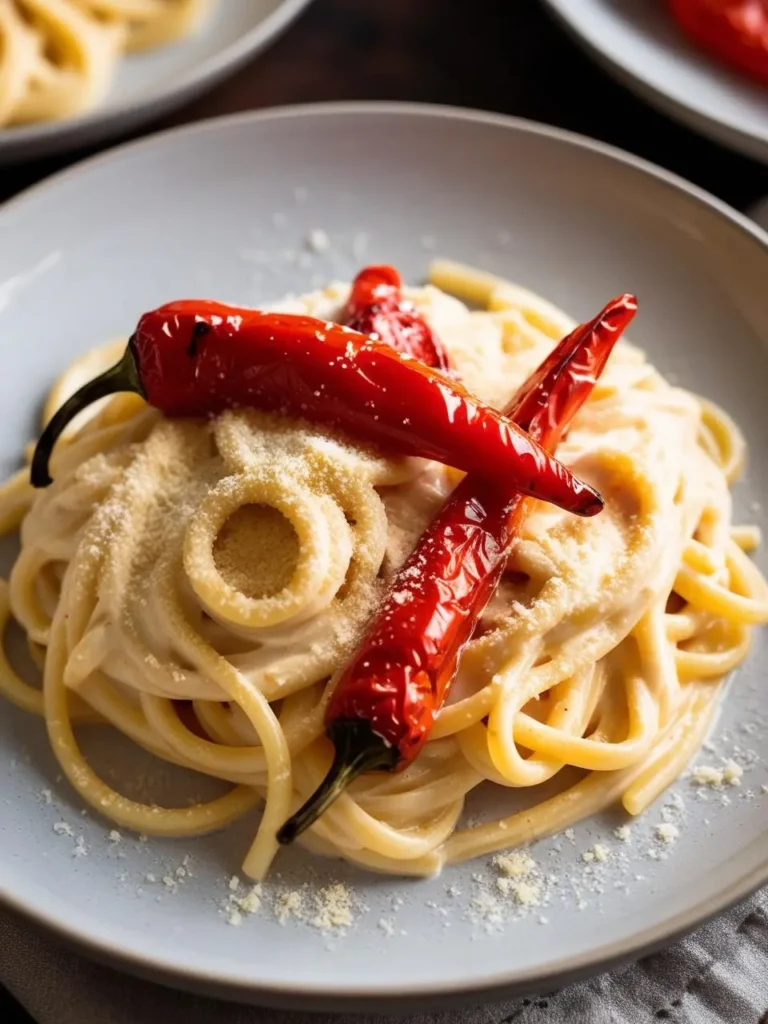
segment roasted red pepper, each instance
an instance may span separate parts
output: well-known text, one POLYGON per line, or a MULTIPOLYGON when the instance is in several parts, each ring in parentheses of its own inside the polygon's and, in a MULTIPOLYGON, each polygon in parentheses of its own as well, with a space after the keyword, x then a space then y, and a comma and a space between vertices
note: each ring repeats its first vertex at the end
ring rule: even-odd
POLYGON ((86 404, 119 390, 134 390, 169 417, 214 415, 231 408, 251 406, 343 429, 360 441, 382 445, 399 453, 432 459, 490 478, 584 516, 598 513, 603 505, 596 491, 579 481, 509 419, 476 399, 457 383, 408 356, 348 328, 299 315, 272 314, 205 301, 173 302, 143 316, 119 364, 83 387, 61 407, 43 432, 33 458, 30 477, 35 487, 50 484, 48 466, 51 449, 64 427, 86 404))
POLYGON ((353 329, 367 335, 373 335, 399 352, 411 355, 431 367, 445 371, 449 369, 448 356, 441 342, 410 300, 404 299, 402 293, 402 280, 397 270, 390 266, 367 266, 356 276, 343 316, 343 322, 353 329))
MULTIPOLYGON (((522 494, 467 475, 400 570, 355 655, 336 684, 326 715, 327 732, 335 747, 335 757, 325 781, 301 809, 281 829, 278 840, 288 843, 313 823, 351 780, 367 769, 399 769, 411 762, 422 748, 455 675, 458 660, 504 571, 509 547, 529 505, 522 494)), ((554 448, 591 391, 619 337, 638 308, 634 297, 625 295, 610 302, 595 319, 572 332, 553 351, 517 393, 505 411, 547 447, 554 448)))
POLYGON ((679 25, 690 39, 717 58, 768 85, 768 0, 668 0, 671 11, 679 25))

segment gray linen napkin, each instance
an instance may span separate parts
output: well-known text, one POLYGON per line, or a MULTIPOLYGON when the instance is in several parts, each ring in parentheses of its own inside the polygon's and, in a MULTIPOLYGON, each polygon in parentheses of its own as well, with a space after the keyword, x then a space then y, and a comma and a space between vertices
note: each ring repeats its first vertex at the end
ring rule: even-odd
MULTIPOLYGON (((766 888, 672 947, 628 966, 550 994, 475 1009, 416 1014, 402 1019, 409 1024, 545 1024, 636 1024, 662 1019, 683 1024, 768 1024, 768 892, 766 888)), ((0 980, 40 1024, 254 1024, 333 1024, 351 1019, 332 1015, 309 1015, 238 1006, 174 992, 84 960, 36 934, 10 915, 0 913, 0 980)), ((768 230, 768 196, 748 212, 760 224, 768 230)), ((355 1017, 362 1024, 370 1018, 355 1017)))
MULTIPOLYGON (((768 887, 670 948, 625 967, 552 993, 485 1007, 410 1015, 402 1020, 410 1024, 565 1024, 634 1024, 664 1020, 686 1024, 768 1024, 768 892, 768 887)), ((37 935, 16 919, 0 913, 0 979, 39 1024, 225 1024, 341 1024, 352 1019, 363 1024, 376 1018, 364 1016, 313 1015, 239 1006, 172 991, 89 962, 37 935)))

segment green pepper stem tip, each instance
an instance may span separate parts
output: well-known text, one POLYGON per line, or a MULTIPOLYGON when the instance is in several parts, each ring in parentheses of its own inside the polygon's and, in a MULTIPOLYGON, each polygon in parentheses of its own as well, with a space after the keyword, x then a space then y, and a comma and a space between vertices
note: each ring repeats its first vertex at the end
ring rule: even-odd
POLYGON ((366 771, 395 768, 398 757, 396 748, 387 745, 383 739, 375 733, 369 723, 363 719, 338 719, 329 727, 328 734, 334 745, 335 751, 333 762, 323 782, 296 813, 289 818, 277 833, 278 842, 282 845, 290 844, 319 818, 353 780, 366 771))
POLYGON ((30 480, 33 487, 44 488, 52 483, 49 467, 51 453, 56 442, 66 427, 77 414, 94 402, 119 392, 129 391, 144 395, 132 346, 130 344, 118 363, 81 387, 78 391, 63 403, 45 427, 36 446, 30 468, 30 480))

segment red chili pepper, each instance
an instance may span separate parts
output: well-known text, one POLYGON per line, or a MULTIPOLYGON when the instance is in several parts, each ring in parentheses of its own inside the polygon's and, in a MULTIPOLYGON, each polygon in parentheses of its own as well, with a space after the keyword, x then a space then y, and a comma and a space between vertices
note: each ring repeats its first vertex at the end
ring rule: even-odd
MULTIPOLYGON (((351 780, 364 771, 381 768, 399 770, 413 760, 424 744, 455 675, 458 660, 503 573, 509 548, 529 505, 523 495, 467 475, 396 576, 365 637, 334 689, 326 716, 327 730, 336 750, 333 765, 321 786, 277 834, 280 842, 288 843, 313 823, 351 780)), ((636 300, 628 294, 611 301, 594 320, 573 330, 551 353, 517 393, 505 411, 547 447, 554 447, 590 393, 617 341, 637 310, 636 300)))
POLYGON ((768 2, 764 0, 669 0, 670 9, 678 24, 690 39, 717 58, 768 85, 768 2))
POLYGON ((502 414, 480 402, 456 382, 383 344, 346 328, 305 316, 272 314, 205 301, 181 301, 143 315, 120 363, 82 388, 60 408, 43 432, 33 457, 31 479, 35 487, 49 484, 48 462, 53 443, 73 416, 94 400, 124 389, 136 391, 168 417, 213 415, 230 408, 250 406, 340 428, 358 439, 409 455, 433 459, 485 477, 494 478, 580 515, 593 515, 603 508, 599 494, 579 480, 502 414))
POLYGON ((365 267, 356 277, 343 315, 343 322, 353 329, 367 335, 375 334, 380 341, 389 345, 397 351, 413 356, 430 367, 444 371, 449 369, 449 359, 444 347, 425 320, 410 301, 403 298, 401 277, 395 268, 386 265, 365 267))

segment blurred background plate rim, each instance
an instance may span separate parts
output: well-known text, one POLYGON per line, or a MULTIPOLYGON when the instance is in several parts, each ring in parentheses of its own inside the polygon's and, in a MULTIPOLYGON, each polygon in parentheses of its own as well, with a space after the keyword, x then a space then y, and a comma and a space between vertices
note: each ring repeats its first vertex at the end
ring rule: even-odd
MULTIPOLYGON (((768 118, 763 131, 756 133, 748 128, 733 124, 698 103, 695 96, 684 99, 673 94, 655 79, 626 66, 619 50, 613 50, 591 30, 586 21, 575 11, 571 0, 542 0, 552 15, 597 63, 623 85, 660 111, 710 139, 756 160, 768 164, 768 118)), ((709 60, 714 70, 723 73, 723 67, 703 53, 702 60, 709 60)), ((738 72, 733 71, 734 89, 740 86, 738 72)), ((745 78, 743 86, 745 90, 750 88, 749 80, 745 78)), ((682 61, 686 56, 682 45, 679 53, 682 61)))
MULTIPOLYGON (((758 839, 761 863, 715 893, 671 917, 613 942, 531 968, 506 970, 482 977, 404 986, 395 993, 389 988, 366 985, 304 984, 299 977, 289 983, 266 983, 238 972, 187 968, 172 959, 163 959, 120 944, 118 936, 96 938, 83 922, 66 923, 60 913, 10 892, 9 884, 19 872, 0 862, 0 905, 20 914, 30 922, 96 960, 175 987, 241 1001, 288 1008, 392 1011, 445 1003, 450 998, 490 1000, 561 985, 659 949, 736 903, 768 881, 768 833, 758 839)), ((768 271, 768 234, 743 215, 715 197, 673 173, 618 148, 572 132, 520 118, 457 107, 381 101, 355 101, 288 106, 260 111, 248 111, 206 120, 155 133, 87 159, 27 189, 0 206, 0 240, 9 214, 17 223, 24 210, 79 177, 161 147, 179 137, 204 136, 243 125, 252 128, 265 121, 352 116, 426 117, 499 128, 518 134, 537 136, 585 151, 601 161, 635 171, 717 215, 755 242, 768 271)))
MULTIPOLYGON (((144 98, 124 101, 110 100, 81 115, 65 119, 13 126, 0 127, 0 166, 41 158, 111 138, 172 110, 209 89, 279 38, 310 4, 313 0, 278 0, 278 4, 270 13, 260 18, 241 38, 180 73, 168 85, 152 91, 144 98)), ((172 45, 184 46, 184 39, 172 45)), ((230 0, 218 0, 224 4, 230 0)))

